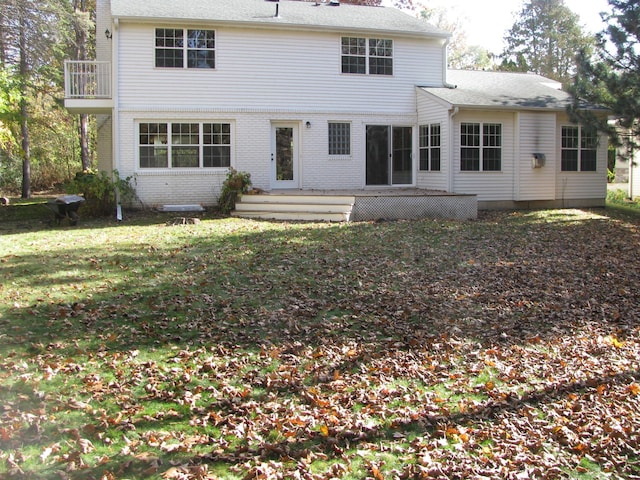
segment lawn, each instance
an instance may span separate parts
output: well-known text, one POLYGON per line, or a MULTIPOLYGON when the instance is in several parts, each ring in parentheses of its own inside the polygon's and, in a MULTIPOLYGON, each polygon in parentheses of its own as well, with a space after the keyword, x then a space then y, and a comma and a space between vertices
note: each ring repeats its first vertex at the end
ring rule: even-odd
POLYGON ((123 222, 82 219, 77 227, 55 226, 42 203, 0 207, 0 478, 326 479, 519 478, 640 478, 640 215, 611 208, 590 211, 570 210, 481 213, 475 221, 434 220, 337 224, 264 222, 203 216, 197 224, 183 224, 166 215, 128 215, 123 222))

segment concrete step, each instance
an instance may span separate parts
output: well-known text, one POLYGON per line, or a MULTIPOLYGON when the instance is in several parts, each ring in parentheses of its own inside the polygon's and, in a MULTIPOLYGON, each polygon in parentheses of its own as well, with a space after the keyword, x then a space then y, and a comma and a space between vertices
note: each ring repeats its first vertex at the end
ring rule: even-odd
POLYGON ((249 203, 242 202, 236 203, 235 212, 243 212, 254 211, 259 212, 278 211, 297 212, 302 213, 306 212, 313 213, 320 213, 324 212, 329 213, 334 213, 351 212, 353 205, 351 204, 322 204, 300 203, 276 203, 272 204, 266 203, 249 203))
POLYGON ((353 205, 355 202, 355 197, 346 195, 316 195, 312 194, 306 195, 284 194, 261 194, 257 195, 242 195, 239 199, 239 203, 254 204, 260 204, 264 203, 269 204, 281 203, 292 204, 317 204, 321 205, 342 204, 348 204, 353 205))
POLYGON ((258 219, 264 219, 292 221, 330 222, 347 222, 350 220, 351 212, 336 213, 320 212, 298 212, 276 211, 235 211, 230 214, 235 217, 258 219))
POLYGON ((237 200, 235 209, 232 213, 233 216, 247 218, 285 220, 314 221, 344 222, 349 221, 355 200, 355 196, 333 195, 294 195, 266 194, 264 195, 243 195, 237 200))

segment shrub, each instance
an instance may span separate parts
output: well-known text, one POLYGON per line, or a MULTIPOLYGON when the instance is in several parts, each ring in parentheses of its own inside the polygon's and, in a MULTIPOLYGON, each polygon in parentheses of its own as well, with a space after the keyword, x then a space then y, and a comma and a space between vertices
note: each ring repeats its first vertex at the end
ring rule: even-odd
POLYGON ((220 211, 224 214, 228 214, 234 209, 238 195, 242 193, 246 193, 251 185, 250 173, 244 172, 239 172, 232 168, 231 168, 224 182, 223 182, 220 196, 218 200, 218 204, 220 211))
POLYGON ((120 178, 118 171, 114 170, 112 176, 103 171, 86 170, 82 172, 78 172, 73 180, 65 185, 65 189, 66 193, 81 194, 85 197, 85 202, 82 207, 84 213, 90 216, 106 216, 112 214, 115 210, 118 196, 121 203, 129 203, 135 198, 135 189, 130 183, 132 177, 120 178))

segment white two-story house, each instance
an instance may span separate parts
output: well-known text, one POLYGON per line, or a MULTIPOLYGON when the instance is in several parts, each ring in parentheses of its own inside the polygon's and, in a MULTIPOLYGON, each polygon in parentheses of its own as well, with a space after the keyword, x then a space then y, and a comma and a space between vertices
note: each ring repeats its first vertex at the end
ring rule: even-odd
POLYGON ((570 121, 565 112, 570 97, 554 82, 536 75, 487 72, 446 71, 448 34, 397 9, 346 5, 336 1, 194 0, 97 0, 97 62, 67 62, 65 106, 72 112, 97 114, 99 168, 109 171, 117 168, 121 177, 133 176, 139 201, 148 206, 171 204, 215 204, 229 167, 250 173, 254 187, 269 192, 288 190, 317 191, 421 190, 474 196, 480 208, 532 206, 602 206, 606 195, 607 139, 570 121))

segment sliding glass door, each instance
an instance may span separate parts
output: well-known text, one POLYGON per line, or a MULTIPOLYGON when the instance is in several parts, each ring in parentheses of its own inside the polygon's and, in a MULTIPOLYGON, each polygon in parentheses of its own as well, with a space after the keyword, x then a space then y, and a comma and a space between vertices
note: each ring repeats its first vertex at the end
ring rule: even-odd
POLYGON ((366 185, 413 185, 413 152, 412 127, 380 125, 367 125, 366 130, 366 185))

